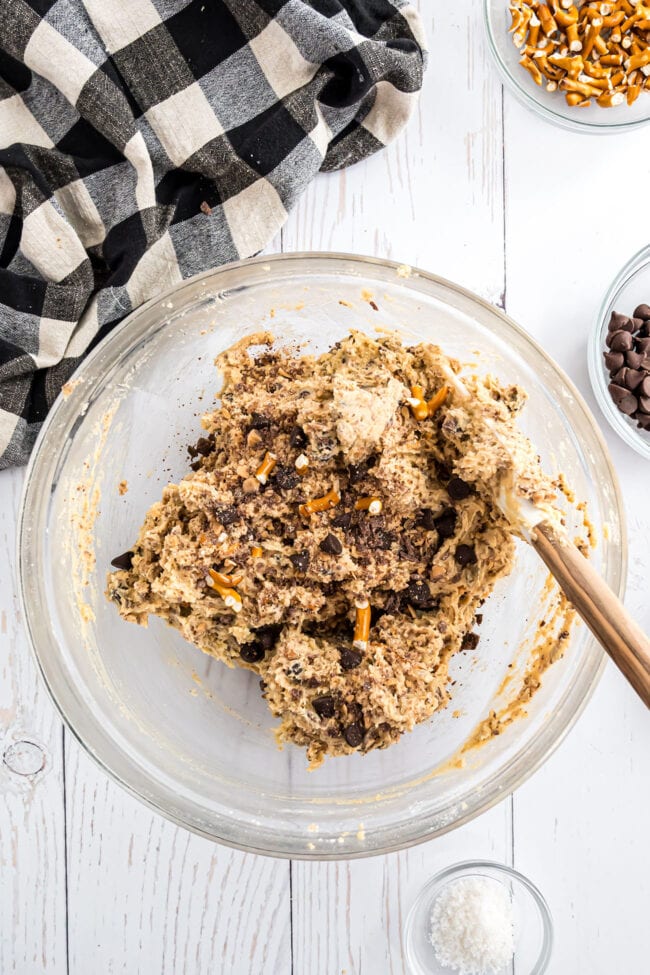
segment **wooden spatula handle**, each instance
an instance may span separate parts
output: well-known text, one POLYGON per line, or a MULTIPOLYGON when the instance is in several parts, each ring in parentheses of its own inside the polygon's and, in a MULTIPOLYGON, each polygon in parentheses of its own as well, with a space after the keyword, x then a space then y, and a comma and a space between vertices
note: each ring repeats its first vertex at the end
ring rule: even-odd
POLYGON ((592 565, 573 544, 559 536, 545 521, 533 530, 533 544, 575 609, 647 706, 650 707, 650 640, 633 620, 621 602, 599 575, 592 565))

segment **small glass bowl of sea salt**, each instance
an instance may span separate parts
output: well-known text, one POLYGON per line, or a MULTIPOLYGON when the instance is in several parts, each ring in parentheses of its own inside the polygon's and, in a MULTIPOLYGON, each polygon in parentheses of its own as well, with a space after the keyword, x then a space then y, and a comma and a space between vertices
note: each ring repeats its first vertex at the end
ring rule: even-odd
POLYGON ((409 914, 404 932, 404 949, 410 972, 414 975, 512 975, 541 975, 546 972, 551 955, 553 938, 552 920, 547 904, 538 890, 526 877, 504 865, 488 861, 467 861, 450 867, 435 875, 419 894, 409 914))

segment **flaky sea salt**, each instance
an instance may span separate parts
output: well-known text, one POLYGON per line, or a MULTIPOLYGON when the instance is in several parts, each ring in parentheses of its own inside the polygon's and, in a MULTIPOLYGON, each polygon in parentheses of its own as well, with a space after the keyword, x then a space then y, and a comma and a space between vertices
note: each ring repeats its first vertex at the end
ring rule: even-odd
POLYGON ((486 877, 466 877, 451 882, 439 894, 432 908, 430 938, 439 964, 463 975, 498 975, 512 958, 514 953, 514 921, 512 903, 508 891, 500 882, 486 877))

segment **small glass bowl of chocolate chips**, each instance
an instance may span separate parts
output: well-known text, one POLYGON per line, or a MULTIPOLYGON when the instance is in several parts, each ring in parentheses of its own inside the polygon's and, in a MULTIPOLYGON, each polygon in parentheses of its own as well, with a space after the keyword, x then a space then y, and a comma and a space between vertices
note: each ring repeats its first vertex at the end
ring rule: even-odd
POLYGON ((616 278, 605 297, 589 349, 589 369, 592 386, 600 407, 610 424, 627 444, 643 456, 650 459, 650 247, 646 247, 631 259, 616 278))

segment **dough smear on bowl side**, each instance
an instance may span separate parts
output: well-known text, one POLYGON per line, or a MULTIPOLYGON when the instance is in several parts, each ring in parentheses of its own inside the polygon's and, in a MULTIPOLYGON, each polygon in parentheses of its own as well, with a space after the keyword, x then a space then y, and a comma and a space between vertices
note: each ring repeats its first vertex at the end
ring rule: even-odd
POLYGON ((247 336, 215 361, 224 378, 220 408, 202 418, 206 434, 193 449, 193 470, 177 484, 169 485, 147 514, 132 550, 116 560, 118 568, 109 575, 107 593, 125 620, 146 625, 149 613, 163 618, 200 649, 226 663, 255 671, 271 712, 281 720, 276 738, 305 747, 312 768, 325 758, 386 747, 450 702, 448 666, 452 654, 477 645, 477 613, 498 579, 510 572, 514 559, 514 532, 494 500, 506 479, 511 490, 543 506, 557 519, 557 484, 542 472, 537 455, 514 422, 526 394, 491 377, 464 379, 472 399, 463 403, 444 377, 461 366, 432 344, 405 347, 395 334, 375 339, 354 331, 320 356, 298 355, 275 346, 270 333, 247 336), (489 431, 499 430, 501 448, 489 431))

